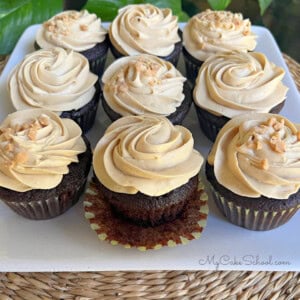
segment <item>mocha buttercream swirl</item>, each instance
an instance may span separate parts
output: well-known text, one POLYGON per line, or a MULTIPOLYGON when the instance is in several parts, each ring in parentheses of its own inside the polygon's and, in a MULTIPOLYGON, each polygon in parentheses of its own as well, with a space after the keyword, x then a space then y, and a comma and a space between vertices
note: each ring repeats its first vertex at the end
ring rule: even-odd
POLYGON ((250 113, 236 117, 227 122, 220 132, 208 158, 209 163, 214 166, 214 172, 218 182, 236 194, 243 196, 255 198, 262 196, 278 199, 286 199, 291 195, 298 191, 300 187, 300 138, 299 125, 295 125, 287 119, 279 115, 269 114, 250 113))
POLYGON ((237 115, 251 111, 260 112, 268 112, 275 106, 284 101, 288 88, 282 82, 285 72, 283 69, 270 62, 263 53, 253 52, 246 53, 232 52, 227 53, 221 53, 213 55, 205 61, 200 70, 196 81, 196 85, 194 91, 194 100, 196 105, 209 111, 214 114, 224 116, 231 118, 237 115))
POLYGON ((183 33, 183 44, 187 51, 194 57, 201 61, 205 61, 209 56, 218 52, 230 51, 234 50, 241 51, 253 50, 256 45, 256 36, 251 31, 251 22, 247 19, 243 19, 242 13, 233 13, 229 11, 215 11, 207 10, 192 17, 184 28, 183 33))
POLYGON ((158 116, 145 115, 141 116, 132 116, 120 118, 109 126, 97 145, 94 152, 93 165, 95 173, 100 182, 109 189, 115 192, 133 194, 140 192, 147 195, 154 196, 162 195, 184 184, 199 172, 203 159, 200 153, 193 149, 194 140, 190 131, 182 126, 174 126, 169 120, 164 117, 158 116))
POLYGON ((186 79, 181 74, 171 63, 154 56, 144 54, 135 56, 128 56, 117 60, 107 68, 102 78, 104 85, 103 91, 106 102, 114 111, 123 116, 132 115, 150 114, 169 115, 175 111, 177 107, 181 105, 185 96, 183 93, 183 84, 186 79))
POLYGON ((34 189, 50 189, 56 187, 61 181, 64 175, 69 172, 68 165, 74 162, 78 162, 78 155, 86 151, 86 147, 81 135, 81 129, 75 122, 69 119, 61 119, 54 113, 46 110, 38 109, 32 109, 30 110, 20 111, 10 114, 3 122, 0 127, 0 186, 12 190, 19 192, 25 192, 34 189))
POLYGON ((144 53, 151 54, 164 57, 172 53, 176 43, 180 41, 180 38, 178 34, 178 24, 177 17, 172 15, 172 11, 169 8, 161 9, 150 4, 141 4, 137 5, 129 5, 120 9, 118 14, 111 24, 109 31, 109 37, 114 47, 120 52, 125 55, 134 55, 144 53))
POLYGON ((104 41, 106 37, 107 32, 101 25, 101 19, 95 14, 91 14, 84 10, 82 11, 65 11, 53 17, 43 24, 36 34, 36 41, 39 46, 44 49, 47 49, 55 47, 60 47, 80 52, 93 48, 96 44, 104 41))
POLYGON ((60 48, 54 48, 47 50, 40 50, 27 55, 23 61, 14 69, 9 78, 8 87, 11 99, 14 106, 17 110, 32 108, 42 108, 51 110, 59 113, 65 111, 75 110, 82 107, 92 99, 95 92, 94 85, 99 77, 90 72, 88 60, 82 55, 78 53, 60 48))

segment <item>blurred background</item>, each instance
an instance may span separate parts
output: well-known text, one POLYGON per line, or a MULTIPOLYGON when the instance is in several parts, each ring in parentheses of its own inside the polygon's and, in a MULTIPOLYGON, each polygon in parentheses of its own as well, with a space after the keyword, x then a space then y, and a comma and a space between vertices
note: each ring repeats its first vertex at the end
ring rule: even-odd
MULTIPOLYGON (((286 53, 299 62, 300 58, 300 0, 274 0, 261 17, 259 7, 257 0, 233 0, 227 9, 235 12, 239 12, 243 13, 244 17, 250 18, 252 24, 265 26, 272 32, 281 50, 286 53)), ((204 0, 182 0, 182 8, 190 17, 197 13, 208 8, 209 8, 208 1, 204 0)), ((81 9, 87 1, 85 0, 65 0, 64 9, 81 9)))

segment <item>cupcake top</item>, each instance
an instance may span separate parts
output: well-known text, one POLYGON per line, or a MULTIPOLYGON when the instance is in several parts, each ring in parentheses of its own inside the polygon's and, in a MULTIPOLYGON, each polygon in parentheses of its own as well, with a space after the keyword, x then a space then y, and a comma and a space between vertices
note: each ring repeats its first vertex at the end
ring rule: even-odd
POLYGON ((194 100, 196 105, 216 115, 224 116, 231 118, 237 115, 251 111, 262 112, 268 112, 275 106, 284 101, 288 88, 282 82, 285 71, 268 60, 263 53, 254 52, 244 53, 236 52, 221 53, 213 55, 204 62, 199 71, 194 90, 194 100))
POLYGON ((56 15, 44 23, 38 31, 36 37, 36 41, 39 46, 44 49, 48 49, 54 47, 60 47, 80 52, 93 48, 96 44, 104 41, 106 37, 107 32, 101 25, 101 19, 96 16, 96 14, 90 14, 87 10, 79 11, 65 11, 56 15))
POLYGON ((82 133, 80 127, 73 121, 69 119, 61 119, 54 113, 46 110, 38 109, 30 109, 32 110, 19 111, 8 115, 0 126, 0 186, 12 190, 19 192, 25 192, 34 189, 50 189, 56 187, 61 181, 63 177, 69 170, 68 165, 74 162, 78 162, 78 155, 86 151, 86 146, 81 136, 82 133))
POLYGON ((152 196, 157 196, 165 194, 176 188, 181 186, 198 173, 203 162, 203 159, 200 153, 193 149, 194 140, 190 131, 182 126, 174 126, 167 118, 159 116, 143 115, 141 116, 131 116, 120 118, 109 126, 104 135, 99 141, 94 151, 93 164, 94 170, 97 177, 102 184, 112 191, 121 193, 132 194, 139 192, 152 196))
POLYGON ((33 108, 42 108, 51 110, 59 113, 81 108, 91 100, 95 92, 94 85, 99 77, 90 72, 88 60, 82 55, 73 51, 60 48, 53 48, 48 50, 42 50, 36 51, 26 56, 22 62, 18 64, 11 74, 8 81, 8 87, 13 106, 18 110, 33 108))
POLYGON ((139 4, 135 5, 128 5, 120 9, 116 17, 111 24, 109 30, 109 36, 113 45, 118 51, 124 55, 134 55, 142 53, 151 54, 164 57, 172 53, 176 43, 180 41, 180 38, 178 34, 178 20, 177 16, 173 16, 171 10, 167 8, 161 9, 150 4, 139 4))
POLYGON ((262 196, 278 199, 286 199, 291 195, 297 192, 300 186, 300 134, 299 130, 300 126, 294 124, 284 117, 279 115, 271 114, 250 113, 236 117, 227 122, 218 135, 208 158, 209 164, 213 165, 215 175, 219 183, 236 194, 247 197, 255 198, 262 196))
POLYGON ((241 51, 253 50, 256 45, 256 36, 251 31, 251 22, 247 19, 243 19, 242 13, 233 13, 229 11, 215 11, 207 10, 192 17, 183 30, 183 44, 185 48, 192 56, 201 61, 206 60, 209 56, 218 52, 230 51, 234 50, 241 51))
POLYGON ((107 68, 102 78, 104 84, 103 91, 106 102, 113 110, 122 116, 148 114, 169 115, 175 111, 178 106, 180 106, 185 97, 183 93, 183 84, 186 79, 181 74, 171 63, 154 56, 145 54, 134 56, 128 56, 118 59, 107 68))

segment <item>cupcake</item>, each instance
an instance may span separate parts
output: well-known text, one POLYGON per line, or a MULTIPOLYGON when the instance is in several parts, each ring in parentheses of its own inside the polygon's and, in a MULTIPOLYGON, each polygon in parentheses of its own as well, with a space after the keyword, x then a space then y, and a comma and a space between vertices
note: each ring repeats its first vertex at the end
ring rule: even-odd
POLYGON ((103 85, 102 102, 105 111, 112 121, 124 116, 148 114, 166 116, 174 124, 180 124, 188 112, 192 101, 192 92, 186 80, 176 68, 169 62, 154 56, 143 54, 144 55, 128 56, 118 59, 107 68, 102 78, 103 85))
POLYGON ((220 131, 209 155, 206 167, 206 173, 216 204, 229 221, 237 225, 253 230, 269 230, 277 227, 285 223, 293 216, 300 206, 300 163, 300 137, 299 128, 283 116, 266 113, 249 113, 231 119, 220 131))
POLYGON ((219 52, 235 51, 234 50, 245 52, 254 50, 256 46, 256 36, 251 31, 251 23, 248 19, 244 19, 241 13, 233 13, 229 11, 215 11, 207 10, 192 17, 183 29, 183 52, 185 61, 187 78, 193 83, 197 77, 198 71, 204 61, 210 56, 219 52))
POLYGON ((77 11, 65 11, 56 15, 44 23, 37 32, 35 44, 36 49, 47 49, 55 47, 60 47, 69 50, 79 52, 87 58, 89 62, 91 71, 100 77, 103 72, 109 45, 109 39, 106 31, 101 24, 101 19, 94 14, 90 14, 87 10, 77 11))
POLYGON ((118 14, 112 22, 109 28, 109 36, 111 44, 111 50, 116 59, 125 56, 144 54, 151 54, 162 58, 172 63, 176 66, 180 55, 182 44, 181 39, 178 33, 178 20, 177 16, 173 16, 171 10, 167 8, 163 9, 154 6, 150 4, 139 4, 135 5, 128 5, 120 9, 118 14))
POLYGON ((9 114, 0 126, 0 199, 19 215, 32 219, 47 219, 55 217, 63 213, 77 202, 84 189, 92 158, 91 150, 88 140, 82 136, 82 132, 79 126, 72 120, 59 118, 55 113, 41 109, 30 109, 9 114))
POLYGON ((93 158, 94 178, 95 183, 103 193, 104 200, 108 202, 116 213, 122 218, 129 220, 135 224, 146 226, 153 226, 174 220, 179 215, 190 200, 196 195, 198 183, 198 174, 203 161, 201 154, 193 149, 193 137, 189 130, 179 125, 175 126, 166 118, 159 116, 143 115, 141 116, 130 116, 119 119, 110 125, 103 136, 96 145, 93 158))
POLYGON ((257 52, 250 52, 246 53, 238 52, 227 52, 213 55, 206 60, 199 71, 195 86, 193 93, 193 97, 200 125, 204 133, 210 140, 214 141, 218 132, 227 121, 233 117, 242 114, 252 112, 269 113, 278 113, 284 104, 288 88, 282 82, 285 71, 268 60, 264 54, 257 52))
POLYGON ((77 122, 85 133, 93 126, 100 95, 100 86, 98 80, 98 76, 90 72, 88 60, 82 55, 71 50, 65 50, 61 48, 52 48, 52 49, 36 51, 26 56, 22 62, 17 65, 10 75, 8 82, 8 89, 12 103, 16 110, 20 110, 32 108, 41 108, 50 110, 55 112, 62 117, 70 118, 77 122))

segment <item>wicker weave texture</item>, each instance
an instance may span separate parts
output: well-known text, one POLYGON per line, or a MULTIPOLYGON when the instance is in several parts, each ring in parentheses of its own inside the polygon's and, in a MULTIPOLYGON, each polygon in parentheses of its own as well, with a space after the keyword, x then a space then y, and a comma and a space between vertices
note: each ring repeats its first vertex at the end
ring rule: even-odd
MULTIPOLYGON (((114 299, 126 300, 137 299, 163 299, 192 300, 196 299, 257 300, 265 299, 270 300, 295 300, 300 299, 300 272, 262 272, 228 271, 144 271, 142 272, 83 272, 75 273, 71 272, 49 273, 0 273, 0 300, 33 300, 66 299, 82 300, 95 299, 109 300, 114 299)), ((300 91, 300 65, 290 57, 284 54, 285 59, 294 78, 297 86, 300 91)), ((0 57, 0 74, 7 61, 7 57, 0 57)))

